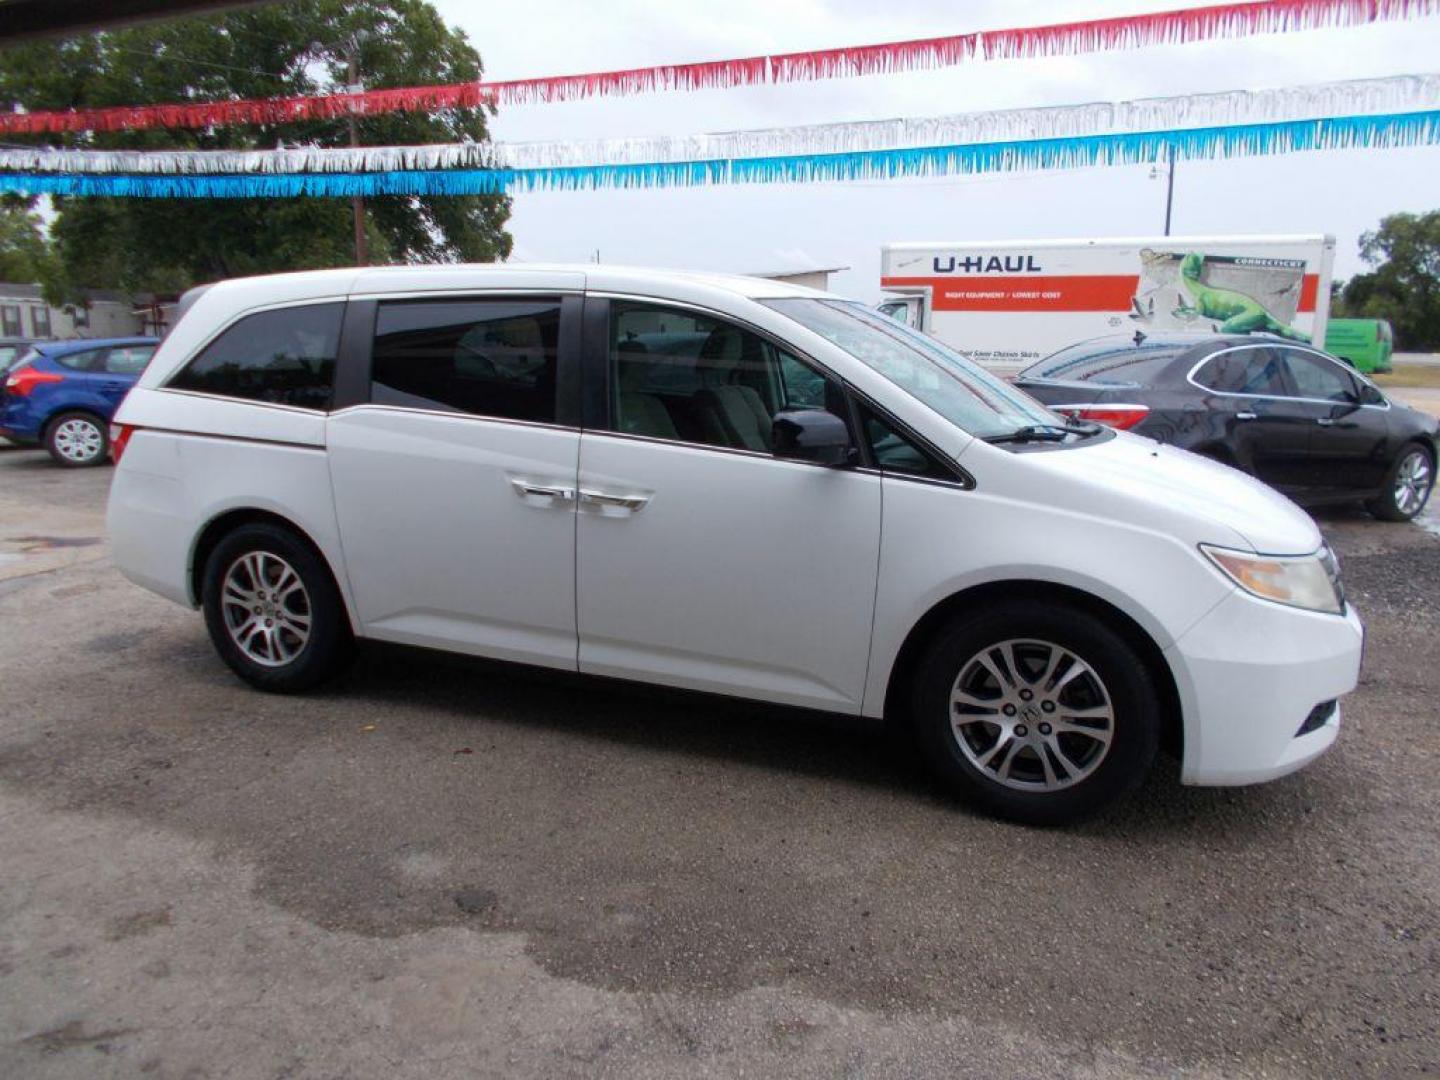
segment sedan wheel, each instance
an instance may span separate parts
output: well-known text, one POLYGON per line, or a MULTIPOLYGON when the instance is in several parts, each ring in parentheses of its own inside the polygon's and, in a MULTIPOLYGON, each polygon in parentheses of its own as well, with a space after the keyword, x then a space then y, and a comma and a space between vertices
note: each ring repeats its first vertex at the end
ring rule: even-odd
POLYGON ((1411 445, 1404 450, 1391 469, 1385 492, 1378 498, 1367 504, 1368 509, 1379 519, 1394 521, 1408 521, 1415 517, 1424 507, 1431 493, 1435 479, 1435 463, 1429 452, 1421 446, 1411 445))
POLYGON ((1403 458, 1398 469, 1394 490, 1394 497, 1397 508, 1408 515, 1418 513, 1429 495, 1432 477, 1431 465, 1425 453, 1417 449, 1403 458))

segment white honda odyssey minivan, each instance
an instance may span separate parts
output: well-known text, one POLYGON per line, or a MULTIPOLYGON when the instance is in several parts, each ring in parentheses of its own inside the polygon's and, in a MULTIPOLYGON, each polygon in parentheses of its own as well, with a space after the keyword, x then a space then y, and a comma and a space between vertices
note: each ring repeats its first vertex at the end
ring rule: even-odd
POLYGON ((1065 420, 932 340, 853 301, 772 281, 613 267, 447 266, 339 270, 228 281, 198 291, 117 415, 109 523, 116 562, 132 581, 202 610, 218 653, 248 683, 275 692, 308 689, 338 671, 361 637, 909 723, 929 763, 949 786, 991 812, 1035 823, 1070 821, 1134 787, 1163 746, 1180 755, 1186 784, 1244 784, 1281 776, 1317 758, 1337 737, 1340 697, 1356 686, 1363 631, 1315 524, 1289 501, 1237 471, 1142 438, 1065 420))

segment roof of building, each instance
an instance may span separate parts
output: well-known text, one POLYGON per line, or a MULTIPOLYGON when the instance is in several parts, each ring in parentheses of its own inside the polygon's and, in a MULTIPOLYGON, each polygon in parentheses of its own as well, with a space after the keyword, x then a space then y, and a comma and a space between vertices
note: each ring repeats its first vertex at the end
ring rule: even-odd
MULTIPOLYGON (((152 294, 146 293, 128 293, 120 290, 106 289, 83 289, 80 293, 88 303, 119 303, 129 306, 138 302, 145 303, 152 294)), ((0 282, 0 301, 11 300, 25 300, 44 301, 43 290, 39 284, 32 283, 0 282)))

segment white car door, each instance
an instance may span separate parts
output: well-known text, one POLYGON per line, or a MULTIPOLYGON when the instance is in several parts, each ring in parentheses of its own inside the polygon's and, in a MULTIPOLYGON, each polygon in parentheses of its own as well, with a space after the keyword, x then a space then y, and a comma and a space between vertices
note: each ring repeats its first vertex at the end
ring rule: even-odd
POLYGON ((378 302, 368 403, 336 411, 328 422, 327 443, 337 516, 349 580, 365 635, 574 670, 576 663, 574 564, 578 425, 561 423, 565 406, 557 406, 560 366, 575 361, 563 343, 578 333, 579 297, 478 295, 378 302))
POLYGON ((577 611, 582 671, 815 707, 858 712, 863 696, 874 602, 881 519, 881 482, 874 473, 778 459, 769 452, 771 417, 782 408, 828 408, 844 415, 843 394, 815 370, 763 337, 734 323, 676 307, 614 300, 609 321, 610 431, 587 431, 581 436, 577 556, 577 611))

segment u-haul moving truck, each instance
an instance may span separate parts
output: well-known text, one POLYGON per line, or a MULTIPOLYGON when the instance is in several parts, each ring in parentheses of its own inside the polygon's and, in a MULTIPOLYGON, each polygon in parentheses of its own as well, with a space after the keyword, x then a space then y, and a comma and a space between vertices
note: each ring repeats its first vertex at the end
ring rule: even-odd
POLYGON ((1332 236, 1288 236, 1166 237, 962 243, 897 243, 882 247, 882 311, 936 336, 971 359, 991 368, 1019 368, 1073 343, 1093 337, 1135 331, 1268 332, 1322 344, 1328 315, 1334 248, 1332 236))

